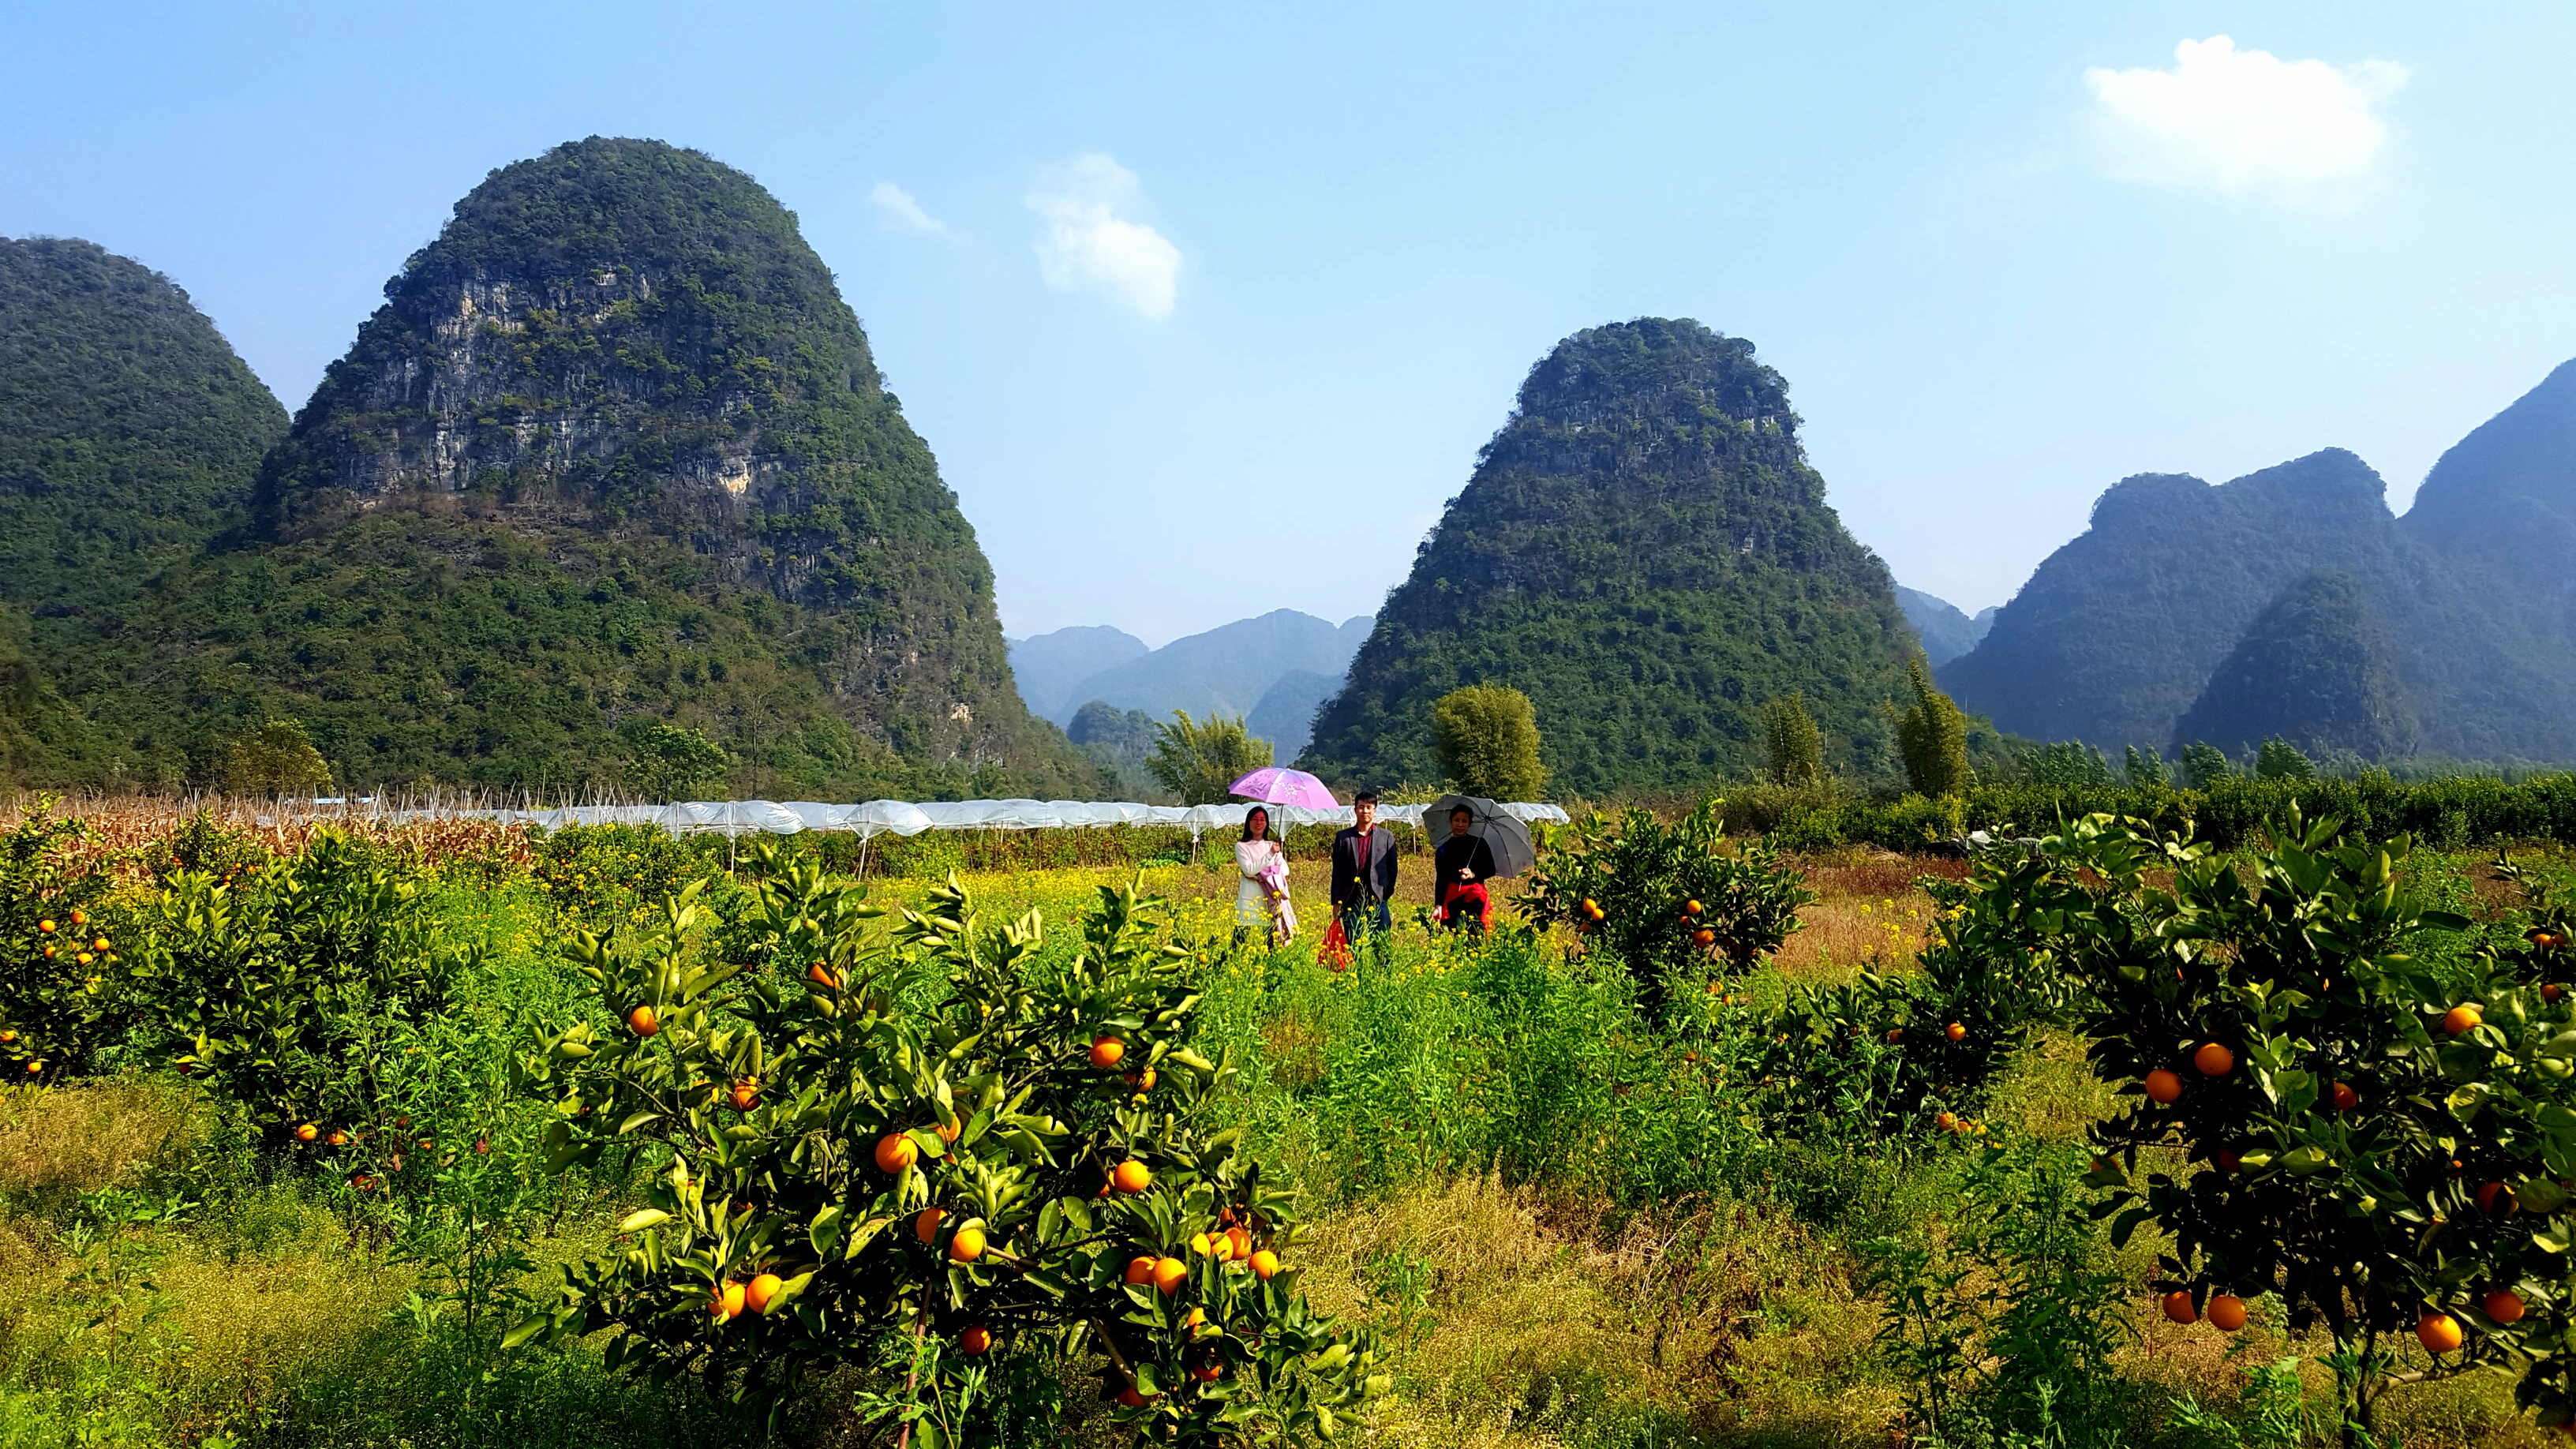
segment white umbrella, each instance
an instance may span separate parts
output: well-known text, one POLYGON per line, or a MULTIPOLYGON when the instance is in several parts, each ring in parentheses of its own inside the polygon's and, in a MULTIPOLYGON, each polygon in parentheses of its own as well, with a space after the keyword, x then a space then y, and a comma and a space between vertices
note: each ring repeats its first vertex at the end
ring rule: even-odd
POLYGON ((1422 825, 1434 850, 1449 839, 1453 812, 1462 806, 1471 813, 1470 834, 1484 840, 1491 851, 1498 876, 1515 876, 1531 868, 1535 861, 1535 848, 1527 825, 1493 800, 1448 793, 1422 809, 1422 825))

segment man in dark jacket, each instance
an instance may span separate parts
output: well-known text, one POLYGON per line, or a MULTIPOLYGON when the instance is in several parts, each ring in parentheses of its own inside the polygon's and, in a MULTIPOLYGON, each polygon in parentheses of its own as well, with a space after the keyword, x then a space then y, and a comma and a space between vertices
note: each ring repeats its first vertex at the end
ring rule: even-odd
POLYGON ((1332 847, 1331 900, 1347 939, 1356 947, 1363 928, 1383 932, 1391 929, 1389 902, 1396 888, 1398 861, 1393 833, 1375 824, 1378 801, 1376 793, 1364 790, 1354 797, 1355 826, 1336 833, 1332 847))

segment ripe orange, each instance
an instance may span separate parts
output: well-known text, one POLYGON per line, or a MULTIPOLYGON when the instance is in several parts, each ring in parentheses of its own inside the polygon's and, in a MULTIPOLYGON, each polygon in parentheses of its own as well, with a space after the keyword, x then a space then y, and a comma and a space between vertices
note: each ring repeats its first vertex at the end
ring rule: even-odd
POLYGON ((2557 983, 2544 983, 2541 989, 2545 1001, 2555 1004, 2565 996, 2565 988, 2557 983))
POLYGON ((2243 1301, 2232 1295, 2222 1293, 2212 1297, 2207 1304, 2207 1319, 2212 1326, 2224 1332, 2232 1333, 2242 1329, 2247 1320, 2247 1308, 2243 1301))
POLYGON ((2488 1217, 2509 1216, 2517 1209, 2516 1197, 2511 1188, 2501 1182, 2490 1181, 2480 1186, 2475 1195, 2475 1200, 2482 1214, 2488 1217))
POLYGON ((1149 1255, 1141 1255, 1131 1260, 1124 1273, 1124 1282, 1131 1285, 1144 1284, 1154 1280, 1158 1259, 1149 1255))
POLYGON ((2144 1079, 2145 1094, 2152 1100, 2163 1105, 2170 1105, 2179 1099, 2182 1092, 2182 1081, 2176 1073, 2168 1069, 2159 1068, 2149 1072, 2144 1079))
POLYGON ((1252 1270, 1258 1278, 1267 1281, 1279 1271, 1282 1265, 1276 1254, 1268 1249, 1262 1249, 1253 1253, 1249 1259, 1252 1270))
POLYGON ((1886 1031, 1884 1039, 1889 1043, 1893 1044, 1901 1042, 1903 1035, 1903 1027, 1895 1027, 1886 1031))
POLYGON ((735 1281, 724 1282, 711 1296, 710 1308, 711 1316, 721 1323, 738 1316, 743 1310, 745 1303, 745 1285, 735 1281))
POLYGON ((650 1037, 657 1034, 659 1029, 658 1015, 651 1005, 639 1005, 628 1014, 627 1023, 632 1031, 640 1037, 650 1037))
POLYGON ((2467 1033, 2482 1024, 2482 1008, 2474 1003, 2464 1003, 2450 1009, 2442 1018, 2441 1025, 2446 1035, 2457 1036, 2467 1033))
POLYGON ((2419 1320, 2416 1333, 2419 1341, 2428 1352, 2438 1355, 2457 1351, 2463 1343, 2463 1333, 2460 1323, 2448 1315, 2437 1311, 2427 1311, 2419 1320))
POLYGON ((1968 1032, 1962 1023, 1952 1022, 1945 1029, 1945 1035, 1949 1041, 1955 1043, 1963 1041, 1968 1032))
POLYGON ((923 1209, 916 1217, 914 1226, 917 1240, 924 1245, 930 1245, 935 1242, 937 1230, 945 1214, 941 1208, 934 1206, 923 1209))
POLYGON ((814 985, 826 990, 838 990, 840 985, 839 976, 820 961, 816 961, 809 966, 807 977, 814 985))
POLYGON ((0 1030, 0 1045, 15 1043, 18 1034, 13 1030, 0 1030))
POLYGON ((1187 1265, 1178 1258, 1164 1257, 1156 1260, 1153 1272, 1153 1279, 1158 1292, 1166 1296, 1176 1292, 1187 1279, 1188 1271, 1187 1265))
POLYGON ((1228 1229, 1225 1235, 1229 1244, 1231 1261, 1243 1261, 1249 1258, 1252 1250, 1250 1233, 1243 1227, 1237 1226, 1228 1229))
POLYGON ((980 1325, 966 1329, 958 1338, 958 1346, 961 1353, 969 1357, 978 1357, 988 1352, 992 1344, 992 1336, 987 1328, 980 1325))
POLYGON ((1117 1165, 1112 1174, 1112 1183, 1119 1191, 1134 1194, 1145 1192, 1151 1186, 1151 1175, 1149 1170, 1141 1161, 1130 1159, 1117 1165))
POLYGON ((26 1074, 38 1074, 42 1072, 45 1064, 40 1060, 27 1062, 25 1069, 26 1074))
POLYGON ((41 934, 52 934, 57 929, 55 921, 48 919, 39 921, 38 929, 41 934))
POLYGON ((1694 931, 1692 937, 1694 944, 1703 948, 1712 947, 1716 939, 1714 931, 1704 927, 1694 931))
POLYGON ((294 1136, 300 1142, 309 1144, 317 1140, 320 1134, 318 1128, 315 1124, 307 1122, 299 1125, 294 1130, 294 1136))
POLYGON ((347 1146, 349 1140, 348 1135, 345 1131, 335 1130, 328 1135, 327 1144, 335 1148, 347 1146))
POLYGON ((983 1230, 970 1224, 959 1228, 950 1239, 948 1255, 951 1260, 962 1263, 973 1262, 982 1256, 986 1245, 986 1235, 983 1230))
POLYGON ((2499 1325, 2510 1325, 2520 1320, 2526 1312, 2526 1305, 2516 1292, 2499 1288, 2484 1295, 2481 1306, 2487 1317, 2499 1325))
POLYGON ((1104 1036, 1094 1040, 1090 1046, 1088 1054, 1089 1063, 1094 1069, 1107 1070, 1115 1067, 1124 1058, 1125 1048, 1122 1040, 1114 1036, 1104 1036))
POLYGON ((757 1084, 750 1078, 733 1083, 729 1093, 730 1104, 739 1112, 748 1113, 756 1109, 758 1102, 757 1084))
POLYGON ((1223 1364, 1213 1360, 1199 1366, 1192 1371, 1194 1376, 1202 1382, 1213 1382, 1223 1375, 1223 1364))
POLYGON ((2236 1150, 2229 1149, 2218 1152, 2216 1162, 2222 1173, 2232 1174, 2238 1171, 2241 1165, 2241 1156, 2236 1150))
POLYGON ((919 1147, 908 1134, 892 1133, 880 1139, 875 1148, 874 1156, 876 1164, 880 1170, 890 1174, 899 1174, 915 1164, 919 1156, 919 1147))
POLYGON ((2162 1312, 2169 1320, 2178 1325, 2189 1325, 2198 1321, 2199 1315, 2193 1303, 2191 1294, 2184 1290, 2175 1290, 2165 1295, 2161 1301, 2162 1312))
POLYGON ((1695 899, 1685 901, 1684 914, 1690 916, 1696 916, 1702 913, 1703 909, 1702 903, 1695 899))
POLYGON ((1136 1073, 1129 1075, 1126 1079, 1132 1090, 1138 1092, 1149 1092, 1157 1082, 1156 1068, 1149 1066, 1136 1073))
POLYGON ((956 1123, 933 1123, 933 1131, 944 1143, 953 1145, 962 1134, 963 1122, 956 1123))
POLYGON ((2359 1104, 2358 1092, 2346 1083, 2337 1080, 2331 1086, 2331 1097, 2335 1110, 2340 1113, 2353 1111, 2359 1104))
POLYGON ((89 919, 83 911, 75 909, 69 915, 69 922, 76 927, 86 925, 89 919))
POLYGON ((1117 1397, 1117 1403, 1123 1407, 1132 1409, 1144 1407, 1147 1401, 1133 1386, 1121 1390, 1117 1397))
POLYGON ((1936 1115, 1934 1122, 1939 1129, 1947 1131, 1956 1131, 1958 1124, 1958 1120, 1953 1113, 1945 1111, 1936 1115))
POLYGON ((1186 1316, 1182 1325, 1194 1333, 1205 1326, 1205 1315, 1202 1307, 1192 1307, 1186 1316))
POLYGON ((743 1299, 744 1305, 751 1312, 765 1315, 783 1285, 781 1279, 774 1273, 764 1272, 755 1276, 746 1286, 743 1299))
POLYGON ((2222 1044, 2212 1041, 2203 1044, 2194 1054, 2193 1061, 2196 1068, 2203 1075, 2213 1077, 2227 1076, 2232 1070, 2235 1063, 2232 1051, 2222 1044))

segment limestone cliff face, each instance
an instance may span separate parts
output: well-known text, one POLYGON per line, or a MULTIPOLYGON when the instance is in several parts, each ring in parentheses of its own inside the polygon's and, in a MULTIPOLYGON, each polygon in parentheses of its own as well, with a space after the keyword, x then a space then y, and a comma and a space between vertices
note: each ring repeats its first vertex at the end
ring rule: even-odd
MULTIPOLYGON (((253 512, 263 546, 307 549, 394 531, 417 552, 462 564, 499 544, 548 556, 572 588, 669 589, 740 622, 787 674, 811 672, 834 712, 863 735, 918 765, 996 766, 1056 789, 1083 789, 1071 747, 1027 714, 1013 688, 992 599, 991 571, 930 454, 882 383, 861 327, 788 212, 751 179, 700 154, 655 142, 593 138, 499 170, 462 200, 436 240, 412 256, 261 471, 253 512)), ((621 681, 608 708, 617 715, 666 703, 621 681)), ((739 706, 743 730, 761 733, 757 707, 739 706)))

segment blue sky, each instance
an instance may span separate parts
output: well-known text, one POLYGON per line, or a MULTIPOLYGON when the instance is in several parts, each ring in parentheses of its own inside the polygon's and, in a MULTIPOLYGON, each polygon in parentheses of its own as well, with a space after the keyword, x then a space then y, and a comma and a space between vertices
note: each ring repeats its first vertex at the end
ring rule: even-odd
POLYGON ((1009 632, 1111 622, 1155 641, 1282 605, 1336 618, 1374 608, 1498 425, 1529 365, 1574 329, 1643 314, 1688 316, 1749 339, 1787 376, 1832 503, 1903 581, 1972 608, 2005 600, 2121 475, 2184 470, 2216 481, 2333 444, 2376 465, 2401 509, 2439 451, 2576 352, 2576 295, 2566 271, 2576 207, 2576 8, 2533 5, 1449 6, 761 6, 144 7, 0 3, 0 234, 82 235, 165 271, 187 288, 291 409, 301 403, 400 265, 487 170, 588 133, 652 136, 700 148, 755 175, 803 218, 992 559, 1009 632))

